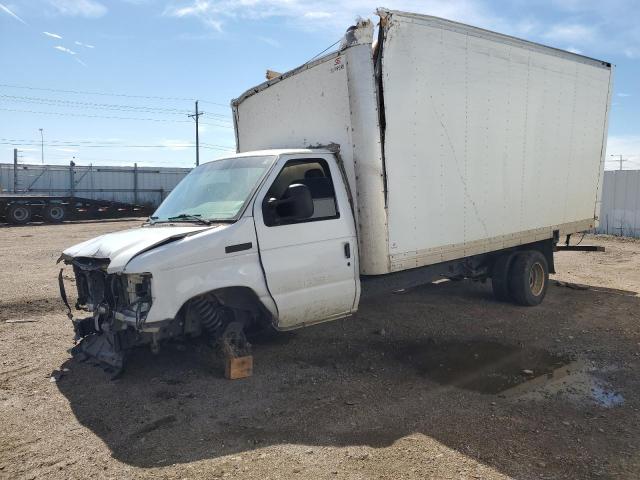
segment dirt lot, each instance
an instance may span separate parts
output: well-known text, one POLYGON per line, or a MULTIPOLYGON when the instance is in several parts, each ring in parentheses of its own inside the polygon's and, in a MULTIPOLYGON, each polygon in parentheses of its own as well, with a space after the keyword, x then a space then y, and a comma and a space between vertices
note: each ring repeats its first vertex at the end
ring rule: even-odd
POLYGON ((556 280, 590 285, 589 289, 552 285, 543 305, 532 309, 494 302, 489 283, 444 282, 392 294, 363 306, 356 317, 287 334, 254 346, 255 372, 253 378, 232 382, 222 379, 221 367, 204 348, 178 344, 155 356, 147 351, 135 352, 125 375, 114 382, 99 368, 71 360, 66 350, 72 345, 72 330, 58 298, 55 261, 63 247, 105 232, 132 227, 137 221, 0 228, 0 407, 0 478, 235 478, 394 479, 417 478, 547 479, 558 478, 640 478, 640 242, 604 237, 586 237, 582 243, 604 245, 607 253, 558 253, 556 280), (67 369, 57 382, 50 379, 53 371, 67 369))

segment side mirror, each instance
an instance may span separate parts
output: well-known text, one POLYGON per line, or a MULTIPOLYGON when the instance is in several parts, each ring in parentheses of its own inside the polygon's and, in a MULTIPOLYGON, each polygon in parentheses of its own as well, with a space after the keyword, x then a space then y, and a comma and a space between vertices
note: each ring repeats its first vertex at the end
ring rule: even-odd
POLYGON ((305 185, 296 183, 289 186, 280 200, 272 199, 268 200, 267 205, 270 209, 275 210, 275 214, 277 223, 289 221, 296 221, 308 219, 314 214, 314 206, 312 197, 309 188, 305 185))

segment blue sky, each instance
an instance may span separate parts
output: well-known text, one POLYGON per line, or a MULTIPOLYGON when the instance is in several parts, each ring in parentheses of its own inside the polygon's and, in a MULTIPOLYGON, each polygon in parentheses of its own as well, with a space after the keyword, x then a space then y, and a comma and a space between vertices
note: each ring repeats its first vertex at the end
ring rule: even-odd
MULTIPOLYGON (((610 61, 617 66, 609 138, 608 154, 624 154, 626 168, 640 168, 640 27, 640 5, 634 0, 528 0, 499 1, 447 0, 403 1, 273 0, 0 0, 0 162, 11 162, 14 145, 20 149, 20 162, 40 163, 40 127, 44 131, 46 163, 66 163, 74 157, 77 164, 128 164, 172 166, 191 166, 194 161, 194 125, 186 115, 193 109, 193 98, 202 100, 201 162, 218 157, 235 146, 228 101, 264 79, 265 68, 284 71, 297 66, 338 40, 357 16, 373 18, 374 8, 381 6, 444 17, 610 61)), ((618 168, 612 161, 606 168, 618 168)))

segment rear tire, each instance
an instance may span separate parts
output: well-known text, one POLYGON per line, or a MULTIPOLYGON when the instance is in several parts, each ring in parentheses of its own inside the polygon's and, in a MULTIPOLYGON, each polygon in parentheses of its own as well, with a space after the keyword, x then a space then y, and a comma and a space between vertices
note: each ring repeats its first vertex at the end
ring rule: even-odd
POLYGON ((525 306, 532 306, 539 305, 545 297, 547 291, 549 279, 548 263, 544 255, 540 252, 535 250, 521 252, 516 256, 510 269, 509 280, 510 291, 513 301, 517 304, 525 306))
POLYGON ((7 210, 7 214, 6 214, 8 222, 14 224, 19 225, 23 225, 28 223, 31 219, 32 213, 31 209, 28 205, 20 204, 11 204, 7 210))
POLYGON ((49 204, 51 205, 46 205, 43 209, 42 215, 45 221, 49 223, 60 223, 64 221, 66 217, 66 211, 63 205, 55 204, 49 204))
POLYGON ((510 268, 513 262, 514 257, 513 253, 508 253, 500 256, 495 262, 492 268, 491 273, 492 290, 495 298, 499 301, 507 302, 513 300, 510 291, 510 268))

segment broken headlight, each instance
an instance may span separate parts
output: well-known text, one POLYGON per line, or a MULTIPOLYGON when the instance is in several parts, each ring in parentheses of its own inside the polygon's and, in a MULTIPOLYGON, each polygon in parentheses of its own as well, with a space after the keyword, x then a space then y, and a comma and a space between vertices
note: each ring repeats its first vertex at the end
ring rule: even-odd
POLYGON ((120 303, 122 307, 115 312, 115 318, 119 320, 130 322, 135 321, 137 327, 142 326, 152 303, 151 286, 152 275, 148 273, 140 274, 128 274, 120 276, 121 284, 123 288, 122 299, 120 303))

